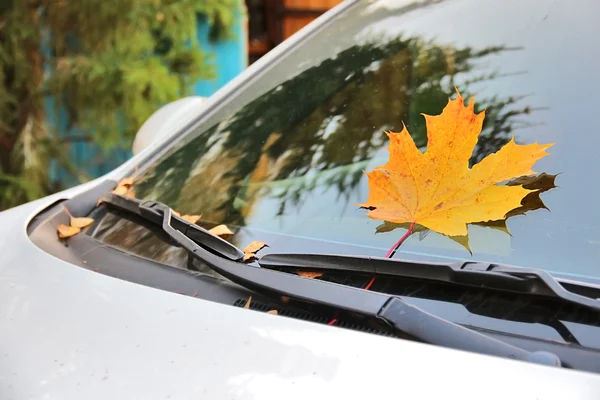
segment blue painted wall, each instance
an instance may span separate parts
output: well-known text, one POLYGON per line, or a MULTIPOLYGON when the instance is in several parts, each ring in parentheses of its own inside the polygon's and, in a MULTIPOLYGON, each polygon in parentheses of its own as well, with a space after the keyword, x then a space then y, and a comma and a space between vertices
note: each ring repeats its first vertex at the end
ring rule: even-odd
MULTIPOLYGON (((246 15, 243 0, 241 0, 231 39, 213 42, 209 38, 210 27, 205 18, 198 18, 198 38, 201 48, 212 56, 212 64, 217 75, 216 79, 197 81, 191 89, 191 94, 208 97, 218 90, 247 67, 246 15)), ((97 177, 109 172, 130 158, 132 152, 128 149, 113 149, 107 152, 92 143, 84 142, 71 142, 68 157, 77 169, 91 178, 97 177)), ((45 103, 49 125, 57 128, 60 136, 65 137, 83 136, 84 132, 66 131, 66 114, 59 111, 57 121, 54 116, 55 101, 51 98, 47 98, 45 103)), ((79 183, 71 174, 59 167, 54 161, 50 166, 50 176, 52 180, 58 182, 64 187, 69 187, 79 183)))
POLYGON ((202 48, 214 56, 213 62, 218 75, 215 80, 200 81, 196 83, 193 89, 194 94, 208 97, 227 83, 247 67, 247 45, 245 25, 245 19, 241 9, 237 15, 237 20, 234 26, 233 33, 234 39, 215 42, 209 41, 209 33, 210 27, 204 18, 200 18, 198 26, 198 39, 202 48))

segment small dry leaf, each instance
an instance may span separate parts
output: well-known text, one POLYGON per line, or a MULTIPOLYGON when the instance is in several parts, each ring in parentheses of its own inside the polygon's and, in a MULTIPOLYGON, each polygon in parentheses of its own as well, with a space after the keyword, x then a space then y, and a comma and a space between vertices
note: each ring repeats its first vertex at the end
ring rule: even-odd
POLYGON ((122 179, 119 181, 118 186, 123 186, 128 188, 132 186, 134 182, 134 178, 132 177, 126 177, 122 179))
POLYGON ((257 241, 253 241, 245 247, 244 252, 244 261, 245 263, 249 263, 257 260, 258 258, 256 254, 259 251, 265 247, 269 246, 264 242, 257 241))
POLYGON ((247 245, 243 251, 244 253, 248 254, 252 253, 256 253, 265 247, 269 247, 268 246, 265 242, 258 241, 254 241, 247 245))
POLYGON ((122 196, 127 194, 128 190, 128 188, 124 186, 117 186, 112 192, 113 194, 120 195, 122 196))
POLYGON ((94 222, 94 218, 82 217, 75 217, 72 215, 67 207, 63 206, 63 208, 68 216, 70 217, 70 226, 76 228, 83 228, 88 226, 94 222))
POLYGON ((90 225, 94 222, 94 218, 85 217, 81 217, 75 218, 77 217, 71 217, 70 219, 70 223, 71 227, 78 228, 84 228, 90 225))
POLYGON ((63 224, 59 224, 57 228, 58 233, 58 237, 62 239, 67 238, 69 238, 75 235, 80 232, 80 228, 70 226, 63 224))
POLYGON ((221 224, 209 230, 209 232, 213 234, 213 235, 220 236, 233 235, 233 233, 226 225, 222 224, 221 224))
POLYGON ((268 313, 267 314, 275 315, 279 315, 278 314, 277 310, 270 310, 266 312, 268 313))
POLYGON ((288 303, 290 300, 290 298, 286 296, 281 296, 280 300, 284 303, 288 303))
POLYGON ((113 194, 130 197, 131 198, 135 198, 135 192, 132 188, 134 181, 133 177, 126 177, 122 179, 121 179, 117 185, 117 186, 112 192, 113 194))
POLYGON ((201 217, 201 215, 186 215, 188 214, 181 216, 182 219, 193 224, 195 224, 201 217))
POLYGON ((299 275, 306 278, 312 279, 323 276, 323 272, 309 271, 304 271, 298 270, 297 273, 299 275))
POLYGON ((249 309, 250 307, 251 302, 252 298, 252 296, 249 296, 249 297, 244 307, 245 309, 249 309))
POLYGON ((256 261, 258 258, 255 253, 245 253, 243 259, 244 263, 250 263, 256 261))

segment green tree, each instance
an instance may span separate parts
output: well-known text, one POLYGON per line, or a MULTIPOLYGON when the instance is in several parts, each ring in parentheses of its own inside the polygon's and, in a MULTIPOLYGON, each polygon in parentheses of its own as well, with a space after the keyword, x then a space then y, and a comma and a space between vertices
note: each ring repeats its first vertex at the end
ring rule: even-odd
POLYGON ((93 141, 105 149, 120 145, 129 146, 137 129, 157 108, 186 94, 186 88, 196 80, 212 78, 215 73, 210 64, 210 55, 202 51, 197 42, 197 16, 205 16, 211 25, 211 39, 227 37, 239 0, 0 0, 0 210, 40 197, 57 189, 48 177, 49 161, 55 160, 80 180, 85 179, 64 155, 68 139, 58 137, 53 121, 67 121, 63 128, 70 132, 85 132, 85 139, 93 141), (53 102, 53 113, 46 112, 49 100, 53 102))

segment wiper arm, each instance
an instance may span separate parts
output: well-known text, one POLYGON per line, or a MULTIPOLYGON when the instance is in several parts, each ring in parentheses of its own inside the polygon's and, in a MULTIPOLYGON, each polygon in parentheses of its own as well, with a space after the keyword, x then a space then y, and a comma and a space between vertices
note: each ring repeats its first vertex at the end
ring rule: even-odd
POLYGON ((161 226, 163 231, 176 243, 187 250, 191 256, 196 258, 218 273, 239 285, 261 294, 272 296, 279 299, 284 296, 295 302, 321 306, 332 311, 349 313, 378 321, 396 333, 405 333, 423 342, 447 347, 547 365, 561 366, 561 361, 556 355, 546 352, 529 352, 435 316, 405 302, 401 297, 388 295, 323 281, 309 279, 283 272, 248 265, 220 255, 216 249, 209 250, 210 241, 203 242, 204 236, 191 237, 186 234, 196 229, 193 226, 177 218, 169 207, 157 201, 142 201, 111 194, 100 199, 107 206, 128 212, 161 226))
MULTIPOLYGON (((208 250, 220 256, 230 260, 242 260, 245 253, 233 245, 199 226, 186 221, 171 212, 171 226, 178 231, 182 232, 193 241, 200 243, 208 250)), ((100 201, 111 207, 119 210, 133 213, 138 217, 157 225, 161 225, 164 217, 162 211, 155 207, 151 207, 152 203, 161 204, 161 203, 149 201, 141 203, 139 200, 112 194, 100 198, 100 201)))
POLYGON ((484 288, 550 297, 595 310, 600 312, 600 301, 595 298, 588 297, 566 290, 557 279, 547 272, 539 269, 518 267, 499 264, 466 261, 450 263, 402 260, 377 257, 369 257, 323 254, 279 254, 271 253, 260 258, 259 263, 262 267, 286 271, 302 269, 329 271, 363 273, 376 275, 414 278, 484 288))

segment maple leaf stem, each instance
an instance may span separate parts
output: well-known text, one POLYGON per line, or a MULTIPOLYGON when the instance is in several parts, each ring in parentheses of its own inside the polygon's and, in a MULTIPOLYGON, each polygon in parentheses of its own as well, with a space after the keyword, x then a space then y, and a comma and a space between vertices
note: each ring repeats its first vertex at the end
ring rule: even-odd
POLYGON ((387 258, 392 258, 395 254, 397 250, 402 244, 410 235, 413 231, 416 222, 412 222, 407 232, 389 249, 385 256, 387 258))

